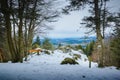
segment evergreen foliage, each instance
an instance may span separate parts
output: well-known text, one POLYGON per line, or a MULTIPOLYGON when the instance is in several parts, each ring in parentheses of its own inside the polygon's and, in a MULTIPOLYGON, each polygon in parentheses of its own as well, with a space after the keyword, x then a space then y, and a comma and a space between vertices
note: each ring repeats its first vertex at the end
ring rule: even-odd
POLYGON ((116 60, 114 62, 117 67, 120 68, 120 13, 117 13, 117 16, 114 17, 115 27, 114 25, 115 29, 113 35, 113 41, 112 39, 111 44, 110 47, 111 45, 111 49, 113 56, 113 60, 116 60))
MULTIPOLYGON (((93 49, 97 51, 95 52, 98 53, 98 57, 96 57, 96 60, 100 60, 97 62, 103 65, 103 60, 104 48, 104 44, 103 42, 105 34, 105 30, 109 21, 108 21, 107 17, 108 18, 111 16, 107 14, 110 13, 107 9, 107 2, 110 0, 68 0, 69 4, 66 6, 65 7, 63 10, 63 12, 67 14, 71 11, 80 10, 82 7, 83 9, 89 6, 90 7, 89 9, 89 13, 92 15, 86 16, 83 18, 83 22, 81 24, 85 25, 84 26, 84 27, 89 28, 90 31, 86 33, 94 32, 96 33, 97 41, 96 40, 97 44, 95 45, 100 46, 102 47, 99 47, 98 50, 96 46, 95 48, 97 49, 93 49)), ((90 45, 87 45, 86 49, 85 51, 87 55, 91 55, 91 53, 92 49, 90 45)))
POLYGON ((75 50, 79 50, 79 49, 83 50, 83 47, 80 45, 76 45, 75 48, 75 50))
POLYGON ((90 56, 92 54, 93 48, 93 47, 95 43, 93 40, 90 44, 88 44, 84 50, 84 53, 88 56, 90 56))
POLYGON ((32 47, 33 49, 38 48, 41 46, 41 42, 39 36, 37 36, 34 43, 33 42, 32 47))
POLYGON ((53 45, 51 44, 49 39, 47 38, 45 38, 45 40, 43 42, 42 48, 49 50, 53 50, 53 45))
POLYGON ((33 44, 32 46, 32 50, 33 49, 41 47, 37 44, 33 44))
POLYGON ((112 42, 111 43, 111 50, 113 55, 113 59, 115 59, 115 63, 117 64, 115 64, 119 69, 120 67, 120 28, 117 28, 115 32, 115 36, 112 42))
POLYGON ((58 47, 59 49, 62 45, 60 42, 58 45, 58 47))
POLYGON ((37 36, 34 43, 33 44, 33 45, 36 44, 40 46, 41 46, 41 43, 40 38, 41 37, 37 36))

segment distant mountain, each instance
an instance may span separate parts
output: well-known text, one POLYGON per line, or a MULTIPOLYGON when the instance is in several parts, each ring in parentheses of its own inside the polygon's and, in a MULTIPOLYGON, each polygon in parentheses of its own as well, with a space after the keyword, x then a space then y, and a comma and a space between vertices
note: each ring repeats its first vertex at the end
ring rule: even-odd
POLYGON ((79 38, 62 38, 58 39, 60 38, 56 39, 52 39, 54 38, 50 39, 50 42, 54 45, 62 44, 65 45, 74 44, 72 45, 76 44, 79 44, 84 45, 89 43, 94 40, 95 41, 96 41, 96 37, 90 37, 86 38, 83 37, 79 38))
MULTIPOLYGON (((79 44, 83 46, 84 47, 89 43, 94 40, 95 41, 96 41, 96 37, 90 37, 84 38, 86 37, 82 37, 80 38, 50 38, 50 42, 54 45, 56 46, 60 44, 65 45, 78 45, 79 44)), ((45 41, 43 40, 45 39, 41 39, 41 42, 45 41)), ((34 41, 34 40, 33 39, 33 41, 34 41)))

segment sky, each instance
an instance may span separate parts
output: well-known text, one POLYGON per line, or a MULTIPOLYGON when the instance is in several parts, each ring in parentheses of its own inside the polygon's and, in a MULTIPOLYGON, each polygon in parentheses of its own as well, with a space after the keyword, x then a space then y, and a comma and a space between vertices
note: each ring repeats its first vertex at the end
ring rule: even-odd
MULTIPOLYGON (((49 24, 53 25, 53 30, 50 30, 47 35, 48 37, 53 38, 63 38, 78 37, 91 36, 95 36, 95 33, 87 34, 84 33, 89 31, 89 30, 85 28, 79 28, 82 27, 80 24, 82 21, 83 17, 89 15, 88 11, 89 10, 85 9, 81 11, 74 11, 69 14, 71 15, 68 15, 62 14, 60 18, 59 18, 57 22, 51 23, 49 24)), ((110 6, 110 10, 114 11, 118 10, 118 6, 120 9, 119 4, 120 6, 120 0, 111 0, 110 3, 107 4, 110 6)), ((110 33, 111 29, 108 29, 107 33, 110 33)), ((62 0, 63 2, 65 1, 63 0, 62 0)))

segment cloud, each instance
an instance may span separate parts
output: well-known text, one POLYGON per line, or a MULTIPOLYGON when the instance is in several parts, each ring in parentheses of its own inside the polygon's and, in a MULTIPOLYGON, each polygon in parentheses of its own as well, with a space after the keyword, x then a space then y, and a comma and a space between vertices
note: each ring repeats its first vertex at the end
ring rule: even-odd
MULTIPOLYGON (((54 26, 54 29, 50 31, 49 30, 48 37, 54 38, 58 38, 73 37, 82 37, 86 35, 85 32, 88 32, 89 30, 85 28, 80 28, 78 27, 83 27, 79 24, 81 23, 84 16, 88 16, 91 14, 89 13, 88 12, 88 7, 87 9, 83 9, 85 10, 71 12, 71 14, 69 15, 62 15, 60 19, 56 22, 50 24, 54 26)), ((118 2, 117 3, 118 0, 115 1, 111 0, 111 1, 108 5, 108 6, 112 6, 112 11, 114 9, 114 10, 118 9, 119 6, 118 6, 120 2, 120 1, 118 2), (114 4, 111 3, 116 3, 114 4), (115 9, 113 8, 117 8, 115 9)), ((88 35, 90 36, 95 35, 94 32, 92 35, 88 35)))
POLYGON ((66 37, 79 37, 84 35, 82 34, 84 34, 86 30, 82 29, 82 31, 78 31, 79 27, 80 27, 81 19, 82 19, 84 15, 82 15, 82 13, 75 11, 76 12, 72 12, 71 15, 64 15, 58 20, 59 21, 51 24, 54 25, 54 29, 50 31, 49 32, 48 38, 49 37, 50 37, 54 38, 52 37, 56 38, 57 36, 57 38, 66 37))

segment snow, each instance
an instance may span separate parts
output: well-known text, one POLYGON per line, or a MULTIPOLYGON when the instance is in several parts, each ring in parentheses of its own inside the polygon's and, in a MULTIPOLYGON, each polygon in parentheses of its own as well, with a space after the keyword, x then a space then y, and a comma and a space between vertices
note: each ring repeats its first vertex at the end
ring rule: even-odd
POLYGON ((88 67, 89 63, 88 58, 83 54, 79 51, 71 50, 71 52, 65 53, 64 53, 60 50, 55 50, 54 53, 49 54, 51 55, 44 54, 44 52, 43 51, 40 55, 32 54, 34 55, 29 55, 28 60, 28 61, 21 63, 10 63, 12 62, 4 63, 0 63, 0 80, 120 80, 120 70, 118 70, 114 67, 113 66, 104 68, 98 68, 97 65, 98 67, 97 63, 92 62, 92 67, 90 68, 88 67), (72 58, 73 57, 72 55, 75 54, 79 54, 81 55, 81 59, 79 59, 76 61, 80 64, 78 65, 70 65, 68 64, 64 65, 60 65, 61 61, 65 59, 64 58, 68 57, 72 58), (87 61, 84 60, 87 59, 87 61))

